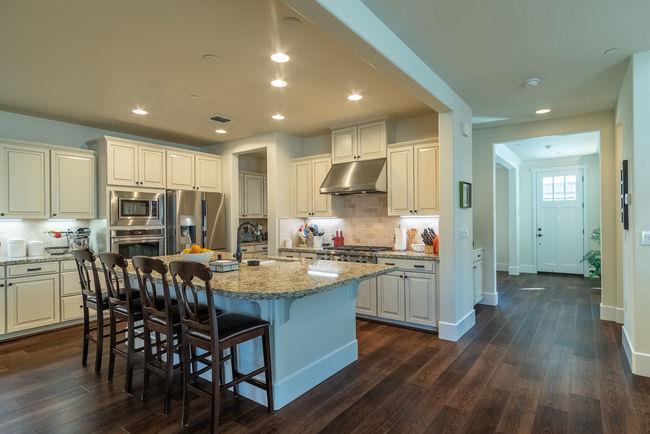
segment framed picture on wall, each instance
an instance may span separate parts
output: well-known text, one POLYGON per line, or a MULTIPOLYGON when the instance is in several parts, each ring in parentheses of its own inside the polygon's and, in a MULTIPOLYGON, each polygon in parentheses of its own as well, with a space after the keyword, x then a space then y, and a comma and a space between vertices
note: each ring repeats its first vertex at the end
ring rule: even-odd
POLYGON ((460 208, 471 208, 472 204, 472 185, 471 183, 460 181, 460 208))

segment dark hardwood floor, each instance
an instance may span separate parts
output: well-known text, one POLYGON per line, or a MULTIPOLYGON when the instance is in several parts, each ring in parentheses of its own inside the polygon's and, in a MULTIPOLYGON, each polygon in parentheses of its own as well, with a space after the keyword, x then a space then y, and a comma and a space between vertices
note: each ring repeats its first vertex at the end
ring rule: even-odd
MULTIPOLYGON (((632 375, 623 352, 620 325, 598 321, 600 296, 597 281, 575 277, 544 275, 510 276, 499 274, 500 307, 477 307, 476 326, 458 343, 440 341, 435 335, 363 321, 357 323, 360 354, 358 361, 273 415, 253 402, 224 393, 221 415, 223 432, 470 432, 480 433, 501 432, 604 432, 635 433, 650 432, 650 380, 632 375), (544 287, 544 291, 522 291, 521 287, 544 287)), ((80 367, 81 331, 78 327, 0 344, 0 432, 180 432, 180 403, 177 391, 170 415, 162 415, 162 382, 153 377, 149 402, 140 402, 141 365, 137 367, 134 382, 135 398, 122 393, 124 363, 117 363, 114 385, 106 384, 106 360, 102 375, 96 378, 91 367, 80 367)), ((208 429, 207 401, 194 399, 191 431, 202 432, 208 429)))

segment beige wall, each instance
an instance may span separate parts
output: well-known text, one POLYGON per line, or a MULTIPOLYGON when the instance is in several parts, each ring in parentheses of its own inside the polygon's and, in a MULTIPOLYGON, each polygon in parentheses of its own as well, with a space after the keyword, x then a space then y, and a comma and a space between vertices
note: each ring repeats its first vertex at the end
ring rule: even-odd
POLYGON ((602 303, 609 306, 618 306, 618 291, 616 275, 616 235, 618 222, 617 205, 617 171, 614 161, 614 115, 611 110, 583 115, 490 128, 474 129, 473 157, 474 195, 474 235, 476 243, 485 247, 485 292, 496 289, 496 280, 495 276, 496 262, 494 192, 495 176, 494 144, 534 137, 590 131, 599 131, 601 142, 600 151, 601 213, 603 262, 602 291, 602 303))
POLYGON ((509 204, 508 197, 509 193, 508 184, 508 170, 501 165, 497 165, 495 173, 495 218, 496 240, 496 257, 497 269, 501 271, 508 271, 509 259, 509 204))

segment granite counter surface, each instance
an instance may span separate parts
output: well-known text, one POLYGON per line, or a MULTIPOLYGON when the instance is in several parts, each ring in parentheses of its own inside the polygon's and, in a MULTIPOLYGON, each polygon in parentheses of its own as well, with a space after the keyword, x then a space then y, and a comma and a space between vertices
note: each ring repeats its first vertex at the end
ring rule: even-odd
POLYGON ((0 266, 9 265, 17 265, 33 263, 39 263, 55 261, 75 260, 71 253, 67 253, 62 255, 50 255, 48 254, 41 256, 14 258, 0 257, 0 266))
MULTIPOLYGON (((249 266, 244 263, 240 264, 240 270, 224 273, 214 273, 211 282, 211 288, 215 293, 229 297, 249 300, 282 299, 298 298, 326 291, 345 284, 355 283, 396 270, 394 266, 327 261, 311 261, 299 259, 290 259, 278 257, 272 257, 261 261, 260 266, 249 266)), ((175 260, 183 260, 182 255, 158 257, 168 264, 175 260)), ((128 272, 135 273, 131 265, 128 272)))
MULTIPOLYGON (((378 257, 404 259, 412 259, 438 261, 440 255, 421 252, 407 251, 408 252, 388 250, 386 251, 376 252, 374 256, 378 257)), ((281 252, 314 253, 318 254, 331 252, 327 249, 315 249, 312 247, 301 247, 283 248, 285 247, 277 249, 281 252)))

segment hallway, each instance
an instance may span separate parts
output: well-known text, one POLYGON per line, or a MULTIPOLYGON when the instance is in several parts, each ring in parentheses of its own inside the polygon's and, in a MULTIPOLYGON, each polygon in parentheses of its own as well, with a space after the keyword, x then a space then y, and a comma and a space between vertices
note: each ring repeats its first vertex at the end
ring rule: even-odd
MULTIPOLYGON (((360 357, 358 361, 271 416, 256 403, 224 394, 222 427, 224 432, 554 432, 603 432, 638 433, 650 431, 650 380, 631 375, 621 344, 621 325, 598 320, 600 294, 597 280, 553 275, 532 275, 510 276, 499 272, 500 307, 477 306, 476 326, 457 343, 439 341, 435 335, 358 320, 360 357), (522 291, 525 287, 546 289, 522 291)), ((161 414, 160 385, 154 382, 150 400, 143 404, 139 398, 141 375, 135 375, 135 398, 121 391, 123 364, 118 362, 114 386, 79 365, 81 329, 74 328, 0 344, 0 432, 78 432, 82 431, 179 432, 181 403, 174 400, 170 415, 161 414)), ((205 402, 197 398, 192 404, 196 422, 191 431, 204 431, 208 420, 205 402)))

